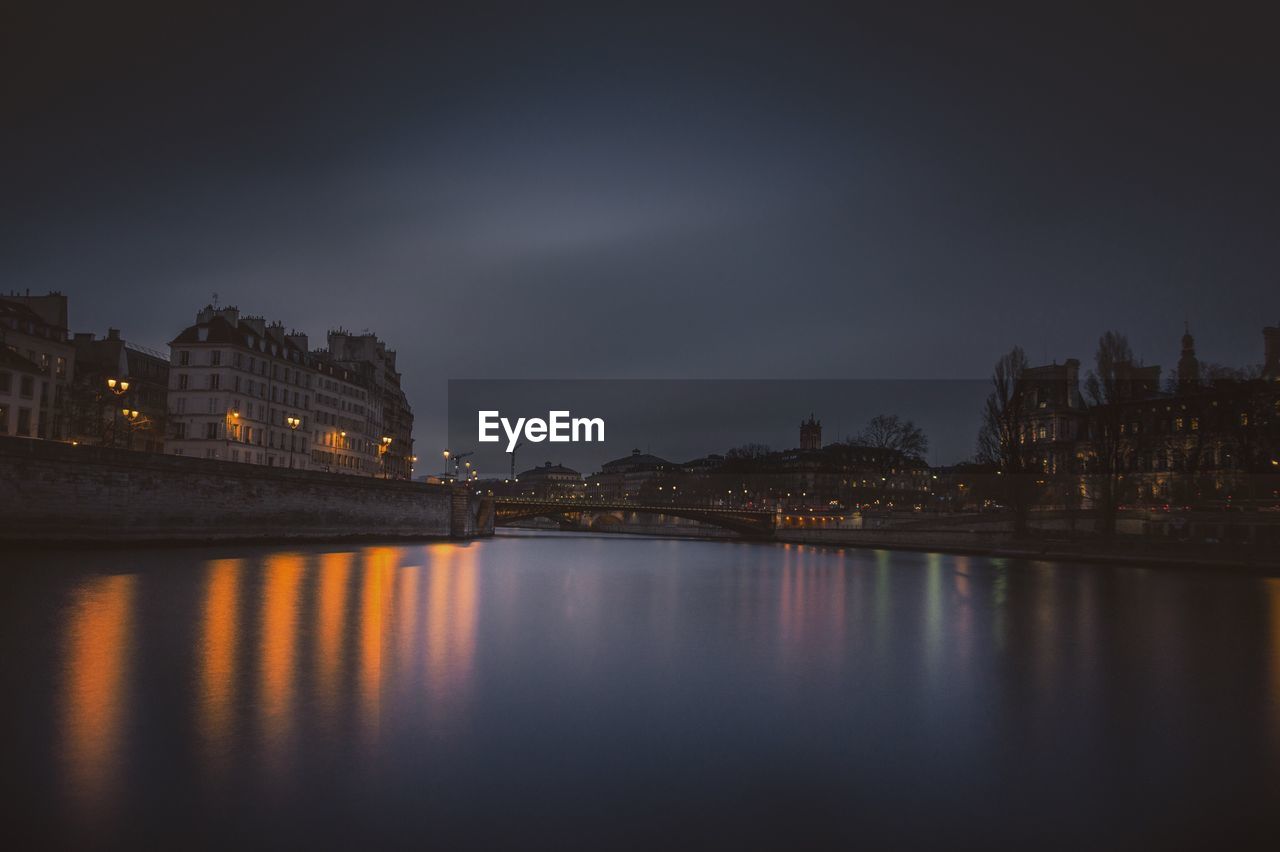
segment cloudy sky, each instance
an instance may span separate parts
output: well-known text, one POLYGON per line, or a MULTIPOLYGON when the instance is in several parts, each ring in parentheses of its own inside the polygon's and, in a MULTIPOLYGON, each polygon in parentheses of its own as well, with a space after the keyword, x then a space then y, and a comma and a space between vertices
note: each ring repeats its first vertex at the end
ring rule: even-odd
POLYGON ((1103 4, 975 15, 966 4, 774 5, 563 7, 540 4, 423 4, 374 13, 353 4, 344 12, 227 3, 13 4, 4 11, 0 289, 68 292, 77 331, 121 327, 129 340, 164 344, 212 297, 319 336, 332 324, 375 331, 395 347, 419 421, 420 450, 443 443, 446 378, 978 378, 1015 342, 1036 359, 1090 358, 1099 333, 1118 328, 1148 363, 1174 364, 1183 319, 1190 318, 1203 358, 1235 364, 1261 361, 1261 326, 1280 322, 1280 116, 1272 23, 1243 7, 1103 4))

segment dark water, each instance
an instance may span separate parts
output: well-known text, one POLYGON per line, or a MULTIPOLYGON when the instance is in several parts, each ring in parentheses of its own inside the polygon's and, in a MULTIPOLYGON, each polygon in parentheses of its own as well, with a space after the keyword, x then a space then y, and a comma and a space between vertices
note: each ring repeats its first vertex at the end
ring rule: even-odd
POLYGON ((485 848, 1184 848, 1276 847, 1280 800, 1280 580, 901 553, 615 538, 527 536, 473 543, 349 548, 241 548, 6 554, 2 598, 5 835, 19 847, 73 845, 485 848))

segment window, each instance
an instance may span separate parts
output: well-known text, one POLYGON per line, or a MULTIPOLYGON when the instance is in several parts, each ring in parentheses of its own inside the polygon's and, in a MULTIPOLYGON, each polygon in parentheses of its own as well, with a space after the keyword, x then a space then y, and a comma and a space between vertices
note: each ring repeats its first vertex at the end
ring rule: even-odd
POLYGON ((0 406, 0 435, 5 435, 9 434, 8 417, 8 408, 6 407, 0 406))
POLYGON ((1248 413, 1243 411, 1240 415, 1240 426, 1248 426, 1249 420, 1248 413))
POLYGON ((176 413, 180 414, 184 414, 186 409, 186 398, 182 397, 178 397, 176 405, 176 413))
POLYGON ((209 375, 208 386, 210 390, 215 390, 220 389, 220 374, 214 373, 209 375))
POLYGON ((31 399, 34 394, 34 380, 32 376, 28 375, 23 375, 20 381, 20 396, 25 399, 31 399))
POLYGON ((1198 418, 1192 417, 1190 423, 1190 427, 1192 431, 1197 431, 1199 428, 1199 422, 1198 418))
POLYGON ((234 368, 239 369, 242 367, 242 354, 238 352, 234 352, 232 358, 232 364, 234 368))
POLYGON ((175 438, 181 440, 186 438, 186 431, 187 424, 184 422, 178 422, 173 425, 175 426, 174 433, 175 438))
POLYGON ((213 350, 210 354, 210 366, 221 366, 222 353, 221 350, 213 350))
POLYGON ((1184 428, 1184 419, 1180 416, 1175 418, 1174 425, 1175 431, 1182 431, 1184 428))
POLYGON ((178 379, 178 390, 186 390, 188 387, 188 374, 179 374, 178 379))
POLYGON ((0 371, 0 392, 5 393, 11 393, 12 381, 12 374, 8 372, 4 372, 0 371))
POLYGON ((65 356, 58 356, 56 360, 56 379, 66 379, 67 375, 67 362, 65 356))
POLYGON ((178 362, 180 366, 188 366, 190 363, 190 351, 179 351, 179 358, 178 362))
POLYGON ((206 438, 212 440, 217 439, 217 422, 210 422, 206 424, 206 438))
POLYGON ((31 409, 27 408, 19 408, 17 418, 17 429, 16 434, 20 436, 25 436, 29 437, 31 434, 31 409))

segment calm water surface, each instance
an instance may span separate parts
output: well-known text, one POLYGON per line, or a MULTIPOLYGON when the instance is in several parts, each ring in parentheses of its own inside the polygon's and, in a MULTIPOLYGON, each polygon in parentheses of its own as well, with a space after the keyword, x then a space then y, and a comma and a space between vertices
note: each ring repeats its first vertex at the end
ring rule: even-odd
POLYGON ((720 847, 805 848, 1274 848, 1280 802, 1280 580, 918 554, 610 537, 526 535, 460 545, 190 549, 6 554, 0 572, 6 834, 22 847, 87 845, 482 848, 720 847))

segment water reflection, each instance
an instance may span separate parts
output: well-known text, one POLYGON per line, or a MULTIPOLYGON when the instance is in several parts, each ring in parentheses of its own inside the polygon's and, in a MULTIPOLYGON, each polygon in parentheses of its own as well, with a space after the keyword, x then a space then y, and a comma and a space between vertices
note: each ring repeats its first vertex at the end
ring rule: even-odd
MULTIPOLYGON (((55 671, 44 693, 17 707, 13 730, 39 730, 43 718, 57 736, 31 749, 58 753, 56 787, 71 791, 75 819, 125 811, 153 819, 180 795, 249 799, 297 825, 326 808, 358 821, 372 799, 392 838, 429 821, 488 831, 494 809, 523 814, 598 814, 611 825, 645 825, 643 816, 692 801, 721 827, 748 811, 776 815, 775 801, 813 817, 807 802, 851 800, 876 790, 875 808, 861 811, 862 822, 911 826, 918 811, 1000 842, 1008 812, 1042 824, 1069 809, 1079 825, 1116 824, 1118 802, 1144 796, 1144 813, 1182 814, 1158 803, 1195 800, 1208 810, 1258 805, 1280 759, 1280 581, 950 556, 707 543, 557 538, 478 543, 220 554, 165 550, 131 576, 64 567, 68 596, 39 579, 0 606, 33 614, 24 625, 56 625, 43 652, 31 652, 27 681, 55 671)), ((323 845, 331 839, 312 829, 296 845, 323 845)))
POLYGON ((1269 616, 1268 623, 1270 654, 1270 695, 1274 750, 1280 755, 1280 579, 1271 578, 1264 581, 1269 607, 1269 616))
POLYGON ((339 713, 343 703, 341 699, 341 677, 343 672, 346 629, 352 565, 356 554, 349 552, 320 553, 317 560, 318 566, 317 612, 318 626, 314 656, 314 699, 319 719, 331 736, 339 726, 339 713))
POLYGON ((132 620, 137 581, 136 575, 118 575, 90 578, 75 592, 68 616, 65 643, 63 718, 64 760, 70 791, 86 812, 98 812, 106 806, 120 779, 123 729, 129 707, 126 700, 126 684, 130 663, 132 620))
POLYGON ((243 562, 237 559, 221 559, 207 562, 201 635, 201 652, 198 657, 200 697, 198 701, 198 715, 207 762, 220 773, 230 755, 226 745, 233 732, 236 685, 235 675, 239 610, 238 600, 243 562))
POLYGON ((257 656, 260 661, 259 730, 263 760, 272 771, 281 772, 286 769, 287 749, 297 718, 294 712, 299 616, 299 587, 303 577, 304 561, 301 555, 287 553, 269 557, 263 566, 264 584, 257 656))
POLYGON ((478 601, 477 547, 460 547, 432 551, 434 557, 428 568, 426 662, 427 690, 430 700, 431 715, 438 727, 456 721, 463 710, 473 672, 476 637, 478 601))
POLYGON ((389 548, 369 548, 362 553, 362 568, 359 622, 359 654, 358 687, 362 724, 358 739, 368 746, 376 743, 380 733, 383 675, 384 638, 387 634, 387 626, 384 622, 387 599, 392 590, 390 578, 395 566, 396 550, 389 548))

